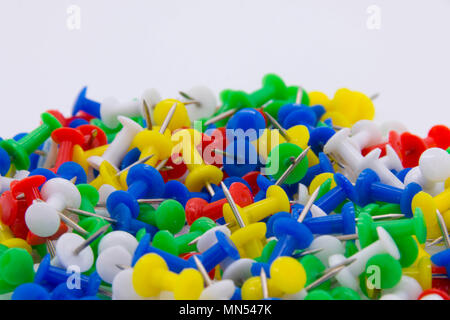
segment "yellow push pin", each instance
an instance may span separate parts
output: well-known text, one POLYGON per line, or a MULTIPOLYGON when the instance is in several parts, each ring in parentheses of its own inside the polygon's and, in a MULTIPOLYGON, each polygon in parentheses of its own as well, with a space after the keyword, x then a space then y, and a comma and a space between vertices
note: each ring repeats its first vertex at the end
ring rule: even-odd
POLYGON ((107 161, 103 161, 100 165, 99 172, 99 174, 94 180, 90 182, 90 185, 94 186, 98 191, 102 185, 106 184, 110 185, 116 189, 119 190, 123 190, 123 188, 119 180, 119 177, 117 177, 117 172, 116 168, 107 161))
POLYGON ((171 152, 175 153, 180 152, 189 172, 184 183, 190 192, 200 192, 205 186, 212 196, 214 193, 211 184, 218 184, 222 181, 223 173, 218 167, 205 164, 202 157, 196 147, 202 140, 201 133, 193 129, 181 129, 171 136, 174 143, 174 148, 171 152))
POLYGON ((263 275, 262 277, 258 276, 251 277, 246 280, 242 286, 241 291, 242 300, 257 300, 266 299, 269 297, 273 297, 278 298, 282 296, 283 292, 276 287, 273 280, 271 278, 267 279, 263 275), (263 280, 266 280, 264 284, 263 286, 263 280), (267 285, 267 289, 263 288, 267 285))
POLYGON ((431 289, 432 285, 432 273, 431 260, 429 256, 424 255, 419 259, 411 266, 407 268, 403 268, 403 275, 411 277, 417 280, 421 286, 423 290, 431 289))
POLYGON ((187 110, 184 103, 180 101, 173 99, 165 99, 156 104, 153 114, 155 124, 162 127, 164 122, 167 118, 171 108, 175 103, 176 109, 173 115, 169 125, 167 127, 171 132, 184 127, 190 127, 190 121, 187 110))
MULTIPOLYGON (((290 212, 290 206, 289 199, 283 189, 279 186, 271 185, 266 192, 266 198, 242 208, 236 205, 245 225, 249 225, 262 220, 267 217, 278 212, 283 211, 290 212)), ((223 209, 223 215, 226 222, 229 223, 229 227, 232 232, 236 231, 239 227, 229 204, 224 204, 223 209)))
POLYGON ((106 150, 109 146, 110 145, 105 145, 85 151, 83 150, 81 146, 77 145, 74 145, 73 150, 73 154, 72 161, 73 161, 79 164, 85 170, 86 174, 89 174, 89 169, 90 165, 88 161, 89 158, 95 156, 99 156, 103 155, 106 150))
POLYGON ((158 255, 153 253, 149 253, 140 258, 134 267, 132 278, 132 284, 137 294, 143 297, 154 297, 158 295, 163 291, 172 291, 176 300, 197 300, 201 295, 203 288, 203 281, 202 276, 199 271, 189 268, 184 269, 179 275, 169 271, 166 262, 158 255))
POLYGON ((285 293, 290 294, 296 293, 304 288, 307 278, 306 273, 301 263, 295 259, 291 257, 284 256, 276 259, 272 264, 270 268, 270 274, 275 286, 285 293))

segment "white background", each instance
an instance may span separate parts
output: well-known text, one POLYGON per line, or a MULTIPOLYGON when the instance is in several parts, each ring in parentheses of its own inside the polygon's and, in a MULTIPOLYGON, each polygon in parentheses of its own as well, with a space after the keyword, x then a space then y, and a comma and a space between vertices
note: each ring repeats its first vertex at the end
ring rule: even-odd
POLYGON ((76 95, 82 86, 89 85, 88 96, 99 101, 111 95, 123 100, 137 97, 148 87, 157 87, 164 97, 177 97, 177 91, 199 84, 207 85, 217 93, 222 89, 229 88, 251 91, 259 87, 262 76, 269 72, 276 72, 290 85, 301 85, 309 91, 318 90, 332 95, 340 86, 362 91, 369 95, 380 91, 380 97, 375 101, 377 121, 402 120, 411 131, 424 136, 432 125, 439 123, 449 125, 450 105, 448 98, 450 69, 450 0, 409 1, 405 0, 308 0, 240 0, 215 1, 211 0, 167 1, 121 0, 0 0, 0 137, 8 138, 21 131, 31 131, 39 122, 39 114, 50 108, 58 108, 68 116, 76 95), (78 5, 81 10, 81 30, 70 30, 67 26, 69 5, 78 5), (371 30, 366 26, 370 15, 367 10, 372 4, 381 8, 381 30, 371 30))

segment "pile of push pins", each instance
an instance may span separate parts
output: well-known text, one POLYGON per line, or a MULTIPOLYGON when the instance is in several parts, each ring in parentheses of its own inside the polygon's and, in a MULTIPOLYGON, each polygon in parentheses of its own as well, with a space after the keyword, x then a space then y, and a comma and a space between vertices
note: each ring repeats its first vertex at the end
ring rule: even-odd
POLYGON ((449 299, 450 241, 447 229, 450 225, 450 129, 444 125, 433 126, 425 139, 410 133, 401 122, 373 123, 375 111, 372 98, 355 91, 339 88, 332 99, 320 92, 308 92, 298 86, 287 86, 280 77, 269 73, 262 79, 262 87, 251 93, 228 89, 220 93, 220 103, 209 89, 199 86, 180 93, 179 99, 162 99, 156 89, 148 89, 137 99, 122 103, 111 97, 99 103, 86 97, 86 87, 81 91, 74 104, 72 116, 66 117, 57 110, 48 110, 41 115, 41 124, 33 131, 0 141, 0 293, 3 299, 23 300, 102 299, 204 299, 237 300, 272 299, 324 300, 405 299, 416 300, 449 299))

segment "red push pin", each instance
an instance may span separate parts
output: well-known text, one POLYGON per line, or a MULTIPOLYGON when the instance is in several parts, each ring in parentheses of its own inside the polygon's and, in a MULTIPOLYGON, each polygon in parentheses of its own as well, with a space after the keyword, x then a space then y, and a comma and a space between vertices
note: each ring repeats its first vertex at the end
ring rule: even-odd
POLYGON ((68 118, 66 118, 67 125, 68 125, 73 121, 77 119, 81 119, 86 121, 89 122, 93 119, 97 118, 83 111, 79 111, 75 116, 72 116, 68 118))
POLYGON ((450 299, 449 295, 445 292, 441 290, 432 288, 433 289, 429 289, 425 290, 419 295, 418 300, 450 300, 450 299))
POLYGON ((164 166, 171 169, 169 170, 164 170, 160 171, 161 175, 166 176, 168 181, 169 180, 175 180, 180 178, 186 173, 187 169, 187 167, 183 161, 183 159, 180 153, 176 153, 178 154, 172 154, 172 155, 167 161, 164 166), (175 161, 173 160, 176 159, 175 161))
POLYGON ((429 132, 427 137, 423 139, 418 136, 412 134, 408 132, 403 133, 401 136, 402 153, 401 157, 402 159, 402 163, 405 168, 417 166, 421 155, 426 149, 434 147, 445 149, 450 145, 450 129, 442 125, 438 125, 431 128, 429 132))
POLYGON ((260 189, 257 183, 257 178, 260 174, 260 172, 256 171, 251 171, 253 172, 249 172, 242 177, 250 186, 252 194, 255 196, 260 190, 260 189))
POLYGON ((213 165, 217 167, 222 167, 222 163, 223 155, 220 151, 224 151, 228 145, 226 137, 226 128, 218 128, 212 131, 210 135, 202 134, 201 150, 198 151, 203 155, 204 162, 207 164, 213 165), (219 159, 221 161, 215 161, 219 159))
POLYGON ((375 149, 379 149, 382 151, 380 155, 380 157, 382 157, 386 155, 386 145, 391 145, 391 146, 401 159, 402 151, 402 149, 400 137, 400 134, 395 131, 390 131, 388 137, 388 142, 365 148, 362 151, 362 155, 365 156, 373 150, 375 149))
MULTIPOLYGON (((186 219, 188 224, 190 225, 196 220, 201 217, 207 217, 215 221, 224 216, 222 209, 224 204, 227 203, 226 197, 217 201, 210 203, 203 199, 199 198, 190 198, 186 204, 185 209, 186 219)), ((237 182, 231 184, 229 190, 232 196, 235 201, 240 207, 244 207, 252 203, 253 203, 253 196, 249 189, 244 184, 237 182)))
POLYGON ((50 237, 46 238, 40 237, 34 234, 30 231, 28 231, 26 238, 27 243, 32 246, 38 245, 42 244, 46 242, 46 240, 57 240, 60 236, 68 231, 68 228, 65 223, 61 221, 60 227, 56 233, 50 237))
POLYGON ((52 115, 60 122, 63 127, 66 127, 68 124, 67 120, 61 112, 57 110, 47 110, 46 112, 52 115))
POLYGON ((0 196, 0 200, 1 216, 1 220, 3 224, 10 226, 12 226, 15 221, 17 217, 18 209, 19 203, 18 205, 18 200, 12 195, 11 191, 6 191, 0 196))
POLYGON ((81 132, 76 129, 65 127, 63 128, 59 128, 52 132, 51 137, 55 143, 59 144, 59 146, 54 167, 51 170, 55 173, 64 162, 72 161, 73 151, 73 147, 76 145, 84 145, 85 139, 81 132))
POLYGON ((27 207, 31 205, 35 199, 42 200, 40 192, 38 188, 46 181, 46 177, 39 175, 32 176, 19 180, 13 181, 11 184, 11 191, 12 195, 15 199, 20 198, 18 199, 24 198, 27 207))
POLYGON ((89 124, 85 124, 87 125, 82 125, 76 128, 78 129, 84 137, 84 142, 81 146, 85 151, 88 150, 101 146, 106 145, 107 143, 107 137, 104 131, 97 126, 89 124))

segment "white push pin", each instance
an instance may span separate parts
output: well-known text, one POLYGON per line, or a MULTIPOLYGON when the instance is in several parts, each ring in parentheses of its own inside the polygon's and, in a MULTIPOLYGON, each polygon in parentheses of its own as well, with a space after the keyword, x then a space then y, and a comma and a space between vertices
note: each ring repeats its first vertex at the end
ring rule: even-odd
POLYGON ((98 170, 100 166, 103 161, 108 161, 113 167, 118 168, 121 162, 128 151, 130 145, 136 134, 144 129, 137 123, 129 118, 123 116, 119 116, 118 121, 122 124, 122 128, 117 134, 114 139, 105 151, 102 156, 93 156, 88 158, 88 161, 91 166, 98 170))
POLYGON ((198 300, 230 300, 234 293, 235 287, 233 281, 229 280, 224 280, 213 282, 209 277, 209 276, 200 260, 194 255, 193 258, 195 263, 198 270, 201 274, 206 284, 206 288, 202 292, 198 300))
MULTIPOLYGON (((356 290, 359 288, 359 283, 358 276, 364 271, 367 261, 373 256, 378 254, 387 253, 397 260, 400 259, 400 254, 395 242, 386 230, 381 227, 377 227, 377 231, 379 240, 376 241, 350 257, 350 258, 355 260, 354 262, 340 271, 336 276, 336 278, 341 285, 356 290)), ((333 266, 342 263, 342 261, 347 260, 343 255, 336 254, 329 257, 329 265, 333 266)))
POLYGON ((90 246, 86 246, 80 252, 75 250, 82 245, 85 241, 85 239, 79 235, 74 233, 65 233, 57 240, 55 248, 56 252, 56 256, 60 265, 65 268, 76 265, 80 268, 80 272, 84 272, 90 269, 94 262, 94 255, 92 250, 90 246))
POLYGON ((349 139, 352 144, 357 148, 361 150, 367 147, 373 146, 379 144, 383 142, 383 137, 382 133, 377 124, 372 121, 368 120, 360 120, 353 125, 351 129, 351 135, 349 139))
POLYGON ((417 300, 419 296, 423 290, 419 283, 415 279, 408 276, 402 276, 400 281, 394 288, 385 290, 384 289, 383 294, 380 298, 380 300, 417 300))
POLYGON ((215 111, 217 106, 217 102, 215 94, 208 88, 203 86, 196 86, 185 92, 179 92, 183 97, 189 101, 182 103, 187 104, 193 104, 187 110, 189 118, 192 122, 197 120, 201 118, 208 118, 213 115, 215 111))
POLYGON ((407 127, 402 123, 398 121, 385 121, 387 122, 383 122, 380 126, 380 129, 382 133, 382 134, 387 140, 387 136, 389 135, 389 132, 394 131, 400 134, 404 132, 408 131, 407 127))
POLYGON ((129 268, 119 272, 114 278, 112 285, 112 300, 144 300, 144 298, 138 295, 135 291, 132 283, 133 269, 129 268))
POLYGON ((156 89, 147 89, 141 98, 133 100, 126 102, 121 102, 113 97, 109 97, 103 100, 100 106, 100 115, 103 122, 107 127, 111 128, 115 128, 119 125, 118 116, 134 117, 143 115, 143 99, 145 99, 147 103, 151 101, 151 104, 157 104, 161 99, 160 95, 156 89))
POLYGON ((331 235, 323 235, 315 238, 310 245, 308 250, 312 250, 322 248, 322 250, 314 255, 326 266, 328 266, 329 257, 335 254, 339 254, 343 255, 345 252, 345 247, 342 242, 335 237, 331 235))
MULTIPOLYGON (((404 169, 401 161, 398 155, 394 150, 391 145, 387 144, 385 148, 386 150, 386 155, 380 158, 380 162, 390 170, 395 170, 398 172, 404 169)), ((407 183, 405 182, 405 184, 409 184, 407 183)))
POLYGON ((224 233, 227 237, 231 237, 231 232, 228 227, 222 226, 218 226, 212 228, 208 230, 198 239, 197 244, 197 250, 201 253, 205 252, 207 250, 216 243, 217 243, 216 232, 216 231, 220 231, 224 233))
POLYGON ((331 155, 340 163, 348 165, 349 168, 353 170, 354 175, 359 175, 364 169, 369 168, 375 171, 380 178, 381 182, 395 187, 403 189, 404 185, 379 159, 381 153, 381 149, 374 149, 364 157, 362 156, 360 152, 349 139, 350 129, 344 128, 333 135, 324 146, 324 152, 331 155))
POLYGON ((251 268, 255 261, 251 259, 246 258, 242 258, 235 261, 230 264, 224 271, 222 275, 222 279, 228 279, 233 281, 236 286, 241 287, 248 278, 252 277, 251 268))
POLYGON ((444 183, 450 176, 450 155, 445 150, 438 148, 430 148, 425 150, 420 157, 418 166, 411 169, 405 177, 405 184, 415 182, 422 186, 425 192, 429 193, 433 196, 438 194, 444 190, 444 183))
POLYGON ((118 245, 123 247, 133 256, 134 252, 138 245, 138 241, 134 236, 129 233, 124 231, 117 230, 109 233, 104 236, 99 243, 98 250, 99 254, 108 248, 113 247, 118 245))
POLYGON ((114 279, 122 270, 118 265, 131 265, 132 261, 132 256, 126 248, 121 245, 115 245, 117 246, 112 246, 105 249, 99 254, 96 263, 96 270, 102 280, 108 283, 113 283, 114 279))
POLYGON ((25 217, 26 224, 30 231, 41 237, 49 237, 56 233, 60 226, 60 220, 61 212, 65 210, 67 207, 78 208, 81 203, 81 196, 77 188, 68 180, 61 178, 56 178, 49 180, 42 186, 41 193, 42 199, 46 202, 36 201, 26 210, 25 217))

